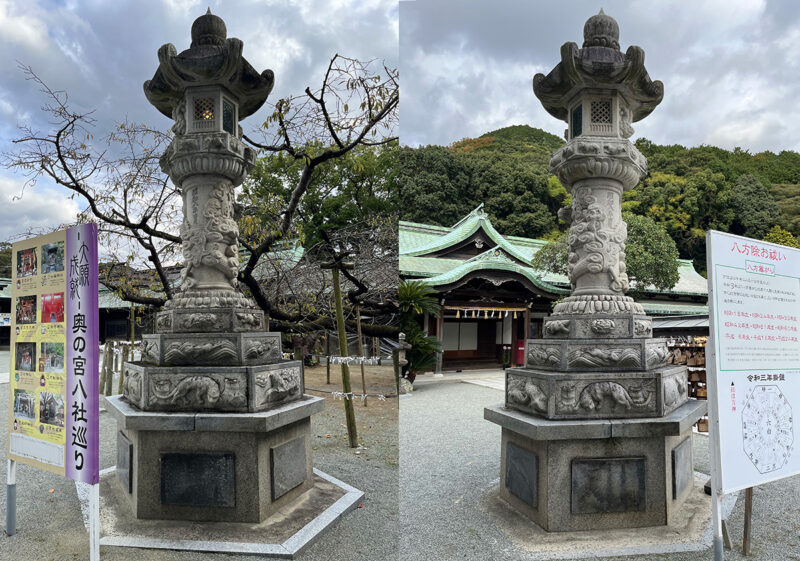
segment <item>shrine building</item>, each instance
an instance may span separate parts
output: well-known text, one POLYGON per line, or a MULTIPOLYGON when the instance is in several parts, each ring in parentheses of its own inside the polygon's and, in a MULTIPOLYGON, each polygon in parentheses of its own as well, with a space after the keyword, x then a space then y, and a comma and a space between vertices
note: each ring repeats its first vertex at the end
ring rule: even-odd
MULTIPOLYGON (((570 294, 569 279, 564 275, 536 270, 531 265, 531 259, 548 241, 504 235, 496 230, 481 204, 451 227, 399 221, 400 275, 404 280, 419 279, 436 290, 441 307, 439 317, 423 317, 423 329, 440 340, 444 350, 436 366, 437 371, 498 367, 510 353, 510 365, 522 365, 524 361, 524 342, 526 338, 541 338, 543 318, 549 315, 555 301, 570 294)), ((674 316, 707 316, 707 280, 695 270, 690 260, 679 260, 679 280, 671 290, 646 289, 636 297, 647 314, 655 317, 674 316)))

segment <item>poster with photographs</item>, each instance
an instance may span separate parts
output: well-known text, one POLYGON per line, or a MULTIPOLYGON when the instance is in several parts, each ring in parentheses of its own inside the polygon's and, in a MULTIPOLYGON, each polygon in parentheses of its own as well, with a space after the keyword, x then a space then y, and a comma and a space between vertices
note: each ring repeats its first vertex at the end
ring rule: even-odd
POLYGON ((58 292, 60 293, 43 294, 41 298, 41 323, 64 323, 64 292, 58 292))
POLYGON ((39 419, 40 423, 63 428, 65 425, 65 404, 64 395, 58 394, 54 394, 47 392, 41 392, 39 395, 39 419))
POLYGON ((20 279, 22 278, 34 276, 37 274, 37 263, 38 263, 35 246, 34 248, 21 249, 15 252, 17 265, 16 270, 16 278, 20 279))
POLYGON ((18 325, 25 324, 32 324, 36 323, 37 307, 37 298, 34 294, 29 296, 16 297, 16 322, 18 325))
POLYGON ((36 372, 36 344, 31 342, 16 342, 14 346, 15 356, 14 367, 16 371, 32 372, 36 372))
POLYGON ((98 340, 97 327, 97 232, 95 224, 88 224, 12 244, 12 267, 11 366, 8 417, 8 458, 79 481, 96 482, 98 477, 98 423, 99 411, 97 379, 98 340), (73 419, 72 411, 82 411, 73 419))
POLYGON ((17 265, 12 270, 12 295, 14 304, 11 320, 11 361, 9 421, 9 454, 13 459, 62 475, 65 469, 66 421, 65 415, 67 399, 66 368, 65 289, 66 285, 65 262, 65 231, 23 241, 12 246, 12 262, 17 265))
POLYGON ((21 389, 15 389, 13 393, 13 414, 16 419, 23 419, 29 421, 35 421, 36 415, 36 394, 33 392, 21 389))
POLYGON ((42 246, 42 273, 46 275, 51 273, 64 272, 64 242, 59 241, 51 244, 46 244, 42 246))

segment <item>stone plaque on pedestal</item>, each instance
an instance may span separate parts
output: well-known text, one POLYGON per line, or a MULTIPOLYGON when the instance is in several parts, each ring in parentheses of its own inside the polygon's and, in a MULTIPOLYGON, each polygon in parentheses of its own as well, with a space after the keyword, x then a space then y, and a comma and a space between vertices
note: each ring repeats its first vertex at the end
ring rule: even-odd
POLYGON ((535 509, 538 503, 538 457, 534 454, 509 442, 506 448, 506 472, 505 483, 510 492, 535 509))
POLYGON ((306 478, 306 459, 305 455, 306 441, 302 436, 271 448, 272 494, 273 501, 277 499, 304 482, 306 478))
POLYGON ((169 453, 161 455, 161 503, 167 505, 230 507, 235 507, 235 469, 234 454, 230 453, 215 454, 193 453, 169 453))
POLYGON ((600 458, 574 459, 572 463, 572 503, 571 510, 573 514, 583 514, 640 511, 646 510, 646 466, 645 457, 639 458, 600 458))
POLYGON ((133 454, 133 448, 132 444, 120 430, 117 434, 117 456, 116 471, 118 479, 123 489, 129 493, 132 493, 131 465, 133 454))
POLYGON ((672 477, 673 499, 677 499, 693 481, 692 451, 691 444, 691 438, 686 438, 672 450, 672 477))

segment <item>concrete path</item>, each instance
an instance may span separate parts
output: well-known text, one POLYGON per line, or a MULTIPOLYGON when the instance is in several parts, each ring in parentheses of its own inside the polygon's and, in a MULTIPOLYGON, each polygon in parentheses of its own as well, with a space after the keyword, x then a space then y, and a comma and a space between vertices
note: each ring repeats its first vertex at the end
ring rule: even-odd
MULTIPOLYGON (((518 561, 542 558, 517 546, 513 538, 503 532, 485 498, 498 480, 500 460, 500 427, 483 419, 483 407, 500 403, 503 397, 496 389, 469 383, 428 383, 416 386, 412 397, 401 402, 400 422, 401 484, 400 518, 401 522, 400 558, 409 561, 501 560, 518 561)), ((725 552, 725 561, 751 559, 774 561, 800 560, 800 476, 756 488, 754 495, 753 556, 745 558, 741 553, 744 501, 737 502, 729 519, 729 526, 735 549, 725 552)), ((606 552, 605 560, 709 561, 714 556, 708 548, 701 551, 627 556, 606 552)), ((695 470, 702 473, 709 473, 708 440, 705 435, 694 435, 695 470)), ((593 552, 581 559, 599 559, 593 552)))

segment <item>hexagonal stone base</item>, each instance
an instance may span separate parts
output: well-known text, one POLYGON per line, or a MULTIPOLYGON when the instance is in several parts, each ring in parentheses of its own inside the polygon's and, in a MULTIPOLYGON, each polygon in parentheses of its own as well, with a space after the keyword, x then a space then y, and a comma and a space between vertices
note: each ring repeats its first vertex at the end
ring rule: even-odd
POLYGON ((121 488, 134 517, 141 519, 240 522, 259 523, 296 499, 313 486, 312 448, 309 416, 324 409, 324 399, 308 396, 262 413, 155 413, 138 411, 118 396, 105 398, 105 405, 125 437, 119 441, 130 447, 129 465, 120 467, 128 471, 130 480, 122 482, 121 488))
POLYGON ((163 310, 157 313, 157 324, 159 333, 238 332, 247 332, 264 331, 264 313, 260 309, 228 307, 192 307, 186 308, 163 310))
POLYGON ((139 362, 125 363, 123 375, 123 397, 143 411, 198 411, 253 412, 268 410, 302 397, 304 390, 304 381, 301 361, 282 361, 274 364, 253 366, 175 366, 171 367, 153 366, 139 362))
POLYGON ((261 332, 240 333, 226 332, 204 333, 164 333, 144 335, 142 343, 142 362, 163 366, 200 365, 259 365, 272 363, 282 359, 280 332, 261 332))
POLYGON ((502 426, 500 483, 499 490, 501 497, 544 529, 550 531, 580 531, 667 525, 672 510, 681 508, 691 489, 693 469, 691 447, 692 425, 706 412, 706 402, 691 400, 665 417, 654 419, 562 421, 540 419, 500 406, 485 408, 484 418, 502 426))
POLYGON ((576 339, 559 338, 526 340, 526 368, 568 371, 598 371, 602 370, 631 371, 657 368, 667 363, 668 351, 665 338, 576 339))
POLYGON ((544 320, 544 338, 596 339, 601 338, 648 338, 652 336, 652 319, 648 316, 630 312, 622 314, 553 315, 548 317, 544 320))
POLYGON ((506 407, 551 419, 636 418, 662 416, 674 410, 688 400, 687 370, 686 366, 667 366, 662 368, 636 372, 551 372, 546 370, 513 368, 506 370, 506 407))

